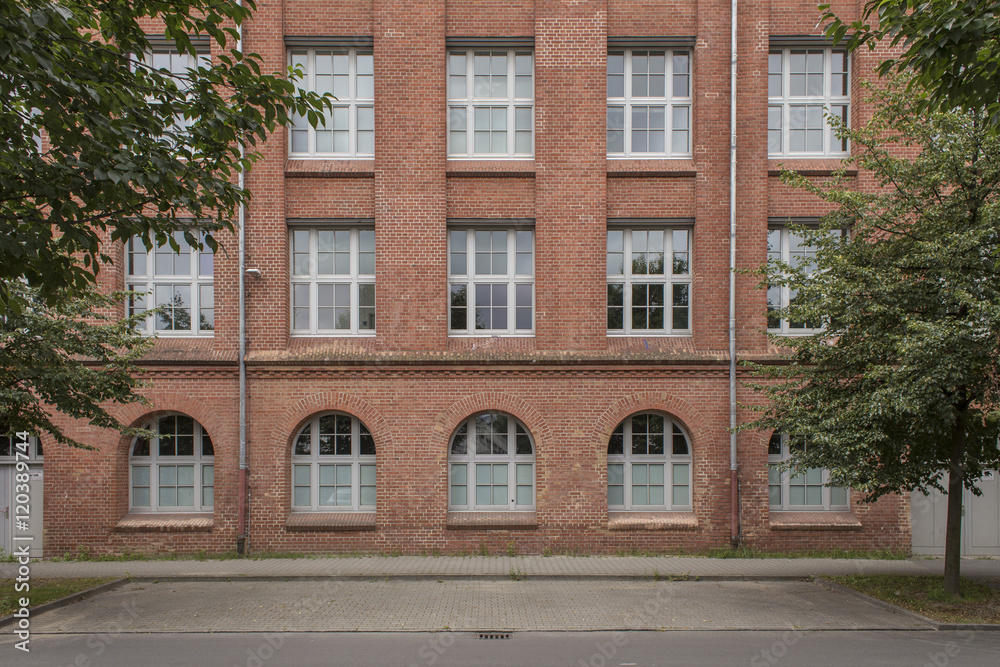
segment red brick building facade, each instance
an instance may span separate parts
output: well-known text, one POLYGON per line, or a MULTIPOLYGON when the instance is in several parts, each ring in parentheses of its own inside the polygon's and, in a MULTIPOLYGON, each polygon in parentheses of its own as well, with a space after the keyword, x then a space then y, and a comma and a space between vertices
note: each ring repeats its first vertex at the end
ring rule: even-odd
MULTIPOLYGON (((255 195, 246 217, 247 277, 247 548, 253 552, 551 552, 696 551, 730 545, 729 346, 730 3, 717 0, 288 0, 263 3, 244 33, 245 50, 258 52, 273 71, 301 61, 311 87, 336 91, 340 110, 329 135, 302 127, 274 134, 246 183, 255 195)), ((194 437, 194 454, 154 454, 115 433, 76 428, 74 434, 97 451, 45 447, 45 553, 51 557, 85 547, 94 552, 232 550, 237 545, 239 494, 238 258, 235 239, 226 237, 209 276, 189 281, 213 330, 164 331, 148 361, 150 405, 116 409, 129 425, 180 415, 159 427, 177 429, 177 447, 194 437)), ((766 261, 770 228, 775 251, 797 250, 778 230, 783 219, 812 220, 823 211, 817 202, 778 183, 779 162, 821 177, 837 167, 845 151, 814 116, 818 105, 862 123, 868 113, 858 84, 878 59, 868 52, 844 59, 822 39, 814 1, 739 2, 737 110, 737 266, 755 267, 766 261)), ((742 545, 769 550, 909 547, 908 501, 892 496, 870 507, 810 480, 769 477, 769 434, 743 433, 738 436, 738 531, 742 545)), ((767 294, 742 274, 736 281, 736 338, 740 358, 767 357, 767 294)), ((140 280, 120 247, 121 264, 101 274, 110 288, 140 280)), ((856 16, 860 2, 834 2, 840 16, 856 16)), ((162 271, 153 252, 146 272, 162 271)), ((740 404, 757 400, 740 387, 740 404)))

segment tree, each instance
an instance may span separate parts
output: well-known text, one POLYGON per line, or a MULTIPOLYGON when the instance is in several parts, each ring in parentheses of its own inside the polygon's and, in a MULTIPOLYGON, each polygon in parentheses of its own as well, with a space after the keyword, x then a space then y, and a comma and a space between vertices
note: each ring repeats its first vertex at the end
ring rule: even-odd
POLYGON ((864 45, 873 50, 883 39, 893 47, 901 45, 902 52, 882 61, 878 67, 880 76, 910 70, 917 72, 910 85, 929 92, 923 103, 929 110, 957 108, 986 109, 990 124, 1000 124, 1000 2, 993 0, 867 0, 859 20, 846 23, 834 14, 829 3, 820 5, 828 36, 852 51, 864 45))
POLYGON ((860 129, 839 128, 855 146, 850 162, 874 175, 879 187, 873 192, 857 192, 838 180, 822 185, 790 173, 785 179, 838 206, 817 228, 800 231, 817 249, 814 268, 773 263, 762 269, 768 282, 798 290, 794 301, 774 314, 792 321, 821 323, 825 329, 813 335, 771 338, 789 352, 780 362, 747 364, 760 380, 751 385, 768 400, 748 427, 804 435, 809 446, 793 455, 793 468, 829 468, 833 482, 864 493, 866 502, 894 492, 944 490, 942 478, 947 471, 948 516, 945 567, 945 590, 958 595, 962 487, 979 494, 976 484, 984 470, 1000 465, 1000 140, 991 130, 986 110, 926 113, 903 81, 873 93, 876 107, 871 123, 860 129), (846 238, 833 232, 847 228, 846 238))
POLYGON ((13 297, 26 306, 0 319, 0 425, 17 431, 48 432, 59 442, 79 447, 88 447, 66 435, 53 419, 48 406, 56 406, 62 412, 72 417, 85 419, 96 426, 122 429, 102 405, 105 400, 126 403, 143 401, 135 389, 142 385, 137 365, 154 340, 140 336, 134 331, 142 316, 116 320, 105 313, 124 299, 123 293, 104 295, 88 289, 73 300, 60 300, 53 306, 47 306, 34 289, 16 280, 9 287, 13 297))
MULTIPOLYGON (((0 315, 26 307, 22 292, 12 289, 12 281, 25 280, 50 306, 94 284, 101 263, 111 261, 101 241, 123 241, 135 236, 177 246, 169 232, 183 229, 188 243, 199 245, 199 230, 230 228, 238 206, 248 202, 251 194, 239 187, 234 176, 260 158, 252 149, 278 126, 287 124, 293 111, 316 123, 329 99, 295 89, 294 77, 261 73, 260 56, 236 50, 237 26, 247 21, 256 5, 253 0, 189 0, 167 3, 156 0, 3 0, 0 4, 0 182, 0 315), (163 22, 163 38, 191 61, 185 72, 172 72, 143 57, 154 49, 142 22, 151 18, 163 22), (223 50, 211 61, 199 57, 198 39, 216 44, 223 50)), ((209 235, 205 241, 215 250, 216 241, 209 235)))
POLYGON ((236 176, 260 158, 254 147, 296 113, 317 124, 330 99, 298 90, 294 81, 301 72, 263 74, 260 56, 235 49, 239 29, 251 16, 255 0, 187 0, 169 3, 151 0, 0 0, 0 221, 0 420, 17 431, 51 432, 59 442, 77 445, 52 420, 50 410, 57 410, 102 427, 122 428, 102 406, 106 402, 137 402, 136 362, 150 344, 133 332, 134 319, 116 322, 107 318, 124 303, 125 295, 102 296, 96 292, 97 276, 114 243, 140 236, 148 247, 168 243, 177 251, 179 230, 189 244, 201 247, 202 240, 214 250, 218 245, 210 232, 229 229, 240 205, 250 201, 250 193, 240 187, 236 176), (167 46, 188 62, 187 68, 160 67, 152 53, 167 46), (151 19, 162 24, 162 35, 154 40, 144 31, 151 19), (214 58, 205 57, 206 43, 218 46, 214 58))

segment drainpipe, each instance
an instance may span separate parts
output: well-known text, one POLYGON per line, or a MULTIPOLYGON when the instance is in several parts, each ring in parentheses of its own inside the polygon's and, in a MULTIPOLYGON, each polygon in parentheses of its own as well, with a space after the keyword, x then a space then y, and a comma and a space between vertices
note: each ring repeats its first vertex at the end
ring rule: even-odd
POLYGON ((736 390, 737 386, 736 303, 736 177, 737 155, 736 151, 737 129, 737 18, 738 0, 731 0, 731 71, 730 94, 730 188, 729 198, 730 220, 729 299, 729 323, 728 334, 730 365, 729 370, 730 446, 730 458, 731 510, 730 514, 731 534, 731 544, 734 549, 739 545, 739 496, 737 450, 737 409, 736 390))
MULTIPOLYGON (((248 492, 247 435, 247 390, 246 367, 246 298, 245 294, 246 262, 245 205, 240 203, 238 211, 238 353, 239 379, 239 448, 237 528, 237 553, 244 556, 246 548, 246 523, 248 492)), ((243 53, 243 32, 242 23, 237 26, 238 33, 237 50, 243 53)), ((238 186, 242 191, 245 186, 245 175, 242 167, 238 173, 238 186)), ((246 152, 242 140, 239 145, 241 162, 246 152)), ((242 6, 242 0, 237 0, 237 5, 242 6)))

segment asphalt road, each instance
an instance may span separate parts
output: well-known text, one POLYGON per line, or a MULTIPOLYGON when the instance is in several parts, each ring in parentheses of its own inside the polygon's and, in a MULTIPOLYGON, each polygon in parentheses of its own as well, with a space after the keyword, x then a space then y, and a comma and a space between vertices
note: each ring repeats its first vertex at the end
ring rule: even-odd
POLYGON ((249 667, 371 666, 434 667, 516 667, 520 666, 627 667, 727 665, 774 666, 894 665, 941 667, 1000 664, 1000 632, 883 631, 879 632, 831 631, 738 632, 672 631, 668 632, 517 632, 509 639, 479 639, 467 632, 409 633, 202 633, 34 635, 28 654, 17 650, 7 635, 0 642, 0 664, 21 666, 190 665, 249 667))

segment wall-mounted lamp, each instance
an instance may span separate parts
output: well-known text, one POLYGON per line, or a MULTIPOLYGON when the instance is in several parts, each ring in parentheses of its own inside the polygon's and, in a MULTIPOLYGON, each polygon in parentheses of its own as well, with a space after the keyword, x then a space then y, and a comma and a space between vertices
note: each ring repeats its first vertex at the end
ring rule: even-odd
POLYGON ((255 268, 249 268, 245 270, 245 274, 256 279, 260 279, 262 276, 262 270, 255 268))

